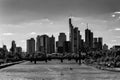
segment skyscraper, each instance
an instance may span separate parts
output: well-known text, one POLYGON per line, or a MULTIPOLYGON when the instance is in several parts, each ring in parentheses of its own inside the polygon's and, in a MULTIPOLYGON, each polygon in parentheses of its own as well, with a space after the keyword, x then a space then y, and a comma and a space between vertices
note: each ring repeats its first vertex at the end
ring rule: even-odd
POLYGON ((71 18, 69 18, 69 31, 70 29, 69 34, 70 43, 71 47, 70 45, 71 51, 73 54, 74 52, 74 27, 73 29, 74 26, 72 24, 71 18))
POLYGON ((93 38, 93 47, 96 51, 98 48, 98 38, 93 38))
MULTIPOLYGON (((82 37, 79 33, 79 47, 81 50, 84 46, 83 44, 84 40, 83 42, 82 37)), ((80 34, 80 31, 79 32, 80 34)))
POLYGON ((91 32, 90 35, 90 47, 93 48, 93 32, 91 32))
POLYGON ((36 51, 39 52, 41 51, 40 42, 40 36, 38 35, 36 39, 36 51))
POLYGON ((8 53, 7 46, 5 45, 3 45, 3 52, 4 50, 3 54, 5 58, 7 57, 8 53))
POLYGON ((18 53, 22 53, 22 47, 16 47, 16 52, 18 53))
POLYGON ((58 37, 59 45, 59 46, 63 47, 63 45, 66 40, 66 34, 64 33, 60 33, 58 37))
POLYGON ((64 51, 64 43, 66 40, 66 34, 64 33, 60 33, 58 37, 58 41, 55 43, 57 43, 56 47, 57 45, 57 52, 59 53, 63 53, 64 51))
POLYGON ((6 52, 8 52, 7 46, 5 45, 3 45, 3 50, 6 52))
POLYGON ((37 52, 48 53, 50 53, 50 39, 48 35, 40 35, 42 36, 37 36, 36 48, 37 52))
POLYGON ((55 53, 55 37, 52 35, 50 38, 50 53, 55 53))
POLYGON ((66 53, 70 53, 70 41, 65 41, 64 44, 64 52, 66 53))
POLYGON ((102 37, 99 37, 98 40, 98 46, 99 50, 102 50, 103 42, 103 41, 102 37))
POLYGON ((84 40, 82 39, 81 38, 80 45, 80 49, 83 49, 85 44, 84 40))
POLYGON ((103 41, 102 37, 97 37, 99 38, 94 38, 93 43, 93 48, 96 50, 102 50, 103 45, 103 41))
POLYGON ((35 42, 34 38, 30 38, 32 39, 28 39, 27 42, 27 53, 30 54, 34 54, 35 52, 35 42))
POLYGON ((81 41, 80 30, 79 32, 78 27, 75 27, 74 30, 74 53, 78 53, 78 52, 80 48, 80 39, 81 41))
POLYGON ((69 20, 69 27, 70 31, 69 35, 70 43, 71 52, 74 53, 78 53, 79 50, 81 46, 81 39, 80 30, 79 32, 78 27, 75 27, 72 25, 71 18, 69 20))
POLYGON ((85 31, 85 42, 86 48, 90 49, 93 48, 93 32, 90 32, 92 31, 87 28, 85 31))
POLYGON ((11 45, 12 45, 10 49, 10 50, 14 55, 16 52, 16 44, 14 40, 13 40, 11 45))

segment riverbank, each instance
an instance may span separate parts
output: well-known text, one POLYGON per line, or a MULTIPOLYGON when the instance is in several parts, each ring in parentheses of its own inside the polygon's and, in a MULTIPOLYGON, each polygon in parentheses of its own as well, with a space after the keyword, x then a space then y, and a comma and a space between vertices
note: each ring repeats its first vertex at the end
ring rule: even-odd
POLYGON ((120 72, 120 68, 102 68, 102 70, 104 70, 116 72, 120 72))
POLYGON ((0 65, 0 69, 11 66, 17 64, 19 64, 25 61, 18 61, 16 62, 5 63, 0 65))
POLYGON ((98 69, 103 70, 116 72, 120 72, 120 68, 112 68, 103 66, 90 64, 86 64, 86 65, 91 66, 98 69))

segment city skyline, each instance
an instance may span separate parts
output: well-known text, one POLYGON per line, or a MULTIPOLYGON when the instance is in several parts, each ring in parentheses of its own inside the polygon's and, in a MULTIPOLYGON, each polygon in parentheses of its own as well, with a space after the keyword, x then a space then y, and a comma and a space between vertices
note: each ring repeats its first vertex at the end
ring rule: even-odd
POLYGON ((26 50, 26 40, 29 38, 34 37, 34 39, 37 35, 41 35, 45 33, 47 33, 50 37, 53 33, 57 41, 57 39, 59 32, 65 32, 67 36, 67 41, 69 37, 69 28, 68 19, 71 15, 73 21, 72 21, 74 26, 79 27, 80 32, 81 30, 82 39, 84 39, 85 32, 83 31, 87 28, 86 27, 87 22, 89 24, 89 28, 95 35, 93 36, 99 37, 97 36, 103 37, 103 42, 109 45, 109 47, 112 47, 113 45, 120 44, 120 38, 119 34, 120 29, 119 24, 120 26, 119 19, 120 13, 119 9, 120 9, 119 1, 117 0, 94 0, 90 1, 86 0, 63 0, 65 1, 53 0, 50 1, 46 0, 22 0, 18 1, 12 0, 0 0, 0 11, 1 9, 0 16, 0 46, 2 46, 2 44, 6 44, 9 49, 11 46, 11 41, 14 40, 15 40, 17 45, 23 47, 23 50, 26 50))
MULTIPOLYGON (((85 32, 86 34, 86 30, 90 30, 91 31, 89 28, 88 23, 86 23, 86 29, 84 31, 84 35, 82 35, 81 36, 81 31, 79 31, 79 27, 75 27, 72 23, 72 18, 74 17, 69 17, 68 21, 70 18, 71 20, 71 25, 76 28, 73 29, 76 29, 77 28, 80 33, 81 39, 85 42, 85 34, 86 36, 85 32), (83 37, 84 36, 84 39, 83 37)), ((44 33, 38 34, 34 32, 32 32, 31 35, 36 35, 28 38, 33 39, 35 40, 35 47, 37 44, 36 45, 37 39, 36 40, 37 37, 38 36, 45 35, 49 37, 50 39, 50 35, 48 33, 44 33)), ((70 32, 67 32, 67 35, 66 32, 58 32, 58 34, 55 38, 55 42, 57 42, 59 39, 60 34, 62 33, 66 35, 66 41, 70 41, 70 37, 68 36, 70 36, 70 32)), ((22 47, 24 49, 22 50, 26 52, 27 50, 27 46, 26 48, 22 47)), ((25 42, 26 47, 27 45, 27 40, 30 40, 27 38, 25 42)), ((94 37, 97 37, 95 36, 94 35, 94 33, 92 31, 93 37, 94 37)), ((52 33, 51 36, 54 36, 52 33)), ((107 43, 102 42, 105 44, 107 43)), ((5 44, 3 43, 2 42, 3 45, 2 46, 5 44)), ((20 45, 15 44, 18 46, 20 45)), ((113 44, 112 48, 114 46, 113 44)), ((11 48, 7 49, 10 50, 10 49, 11 48)), ((99 36, 97 36, 98 37, 99 39, 99 36)), ((13 39, 12 41, 14 41, 13 39)), ((70 27, 70 24, 69 25, 70 27)), ((16 42, 16 41, 15 40, 15 42, 16 42)), ((11 46, 10 45, 10 47, 11 47, 11 46)), ((36 49, 35 50, 36 52, 36 49)))

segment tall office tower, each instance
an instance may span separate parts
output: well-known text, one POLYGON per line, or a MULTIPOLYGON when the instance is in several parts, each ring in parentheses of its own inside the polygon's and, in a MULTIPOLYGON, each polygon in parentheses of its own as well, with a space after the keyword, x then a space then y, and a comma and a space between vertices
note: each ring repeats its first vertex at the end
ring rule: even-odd
POLYGON ((59 46, 63 47, 63 45, 66 40, 66 34, 64 33, 60 33, 58 37, 59 45, 59 46))
POLYGON ((78 52, 80 48, 80 32, 76 26, 74 29, 74 53, 78 53, 78 52))
POLYGON ((70 41, 65 41, 64 44, 64 52, 66 53, 70 53, 70 41))
POLYGON ((56 41, 56 52, 59 53, 59 51, 58 46, 59 48, 58 42, 60 41, 56 41))
POLYGON ((66 41, 66 37, 65 33, 60 33, 58 37, 57 48, 57 52, 62 53, 64 52, 64 42, 66 41))
POLYGON ((52 35, 50 38, 50 53, 55 53, 55 37, 52 35))
POLYGON ((8 52, 7 46, 5 45, 3 45, 3 50, 6 52, 8 52))
POLYGON ((40 44, 40 36, 38 35, 36 39, 36 52, 40 52, 41 51, 40 44))
POLYGON ((79 33, 79 49, 82 49, 84 46, 84 40, 83 42, 82 37, 79 33))
POLYGON ((50 43, 49 36, 47 35, 42 35, 38 38, 41 38, 38 40, 40 40, 39 44, 40 42, 40 46, 38 46, 40 49, 39 48, 40 52, 45 53, 45 54, 50 53, 50 43))
POLYGON ((85 31, 85 41, 86 47, 89 47, 89 43, 90 39, 89 41, 90 30, 89 32, 88 27, 85 31))
POLYGON ((90 32, 92 31, 87 28, 85 31, 85 40, 86 48, 90 48, 89 49, 93 48, 93 32, 90 32))
POLYGON ((90 35, 90 47, 93 48, 93 32, 91 32, 90 35))
POLYGON ((97 38, 93 38, 93 47, 96 51, 98 48, 98 39, 97 38))
POLYGON ((69 35, 70 43, 71 52, 74 53, 78 53, 80 49, 81 45, 81 39, 80 30, 79 32, 78 27, 75 27, 72 25, 71 18, 69 20, 69 25, 70 31, 69 35))
POLYGON ((22 47, 16 47, 16 52, 18 53, 22 53, 22 47))
POLYGON ((8 54, 8 50, 6 45, 3 45, 3 50, 4 52, 3 53, 6 58, 8 54))
POLYGON ((30 38, 32 39, 28 39, 27 42, 27 53, 30 54, 34 54, 35 52, 35 42, 34 38, 30 38))
POLYGON ((81 44, 80 49, 83 49, 85 44, 85 43, 83 39, 81 39, 81 44))
POLYGON ((101 50, 102 50, 103 42, 103 41, 102 37, 99 37, 98 40, 98 49, 101 50))
POLYGON ((70 33, 69 34, 70 44, 71 46, 70 45, 71 49, 71 52, 74 53, 74 26, 72 25, 71 18, 69 18, 69 27, 70 33))
POLYGON ((13 40, 11 45, 12 45, 10 49, 10 50, 14 55, 16 52, 16 44, 14 40, 13 40))

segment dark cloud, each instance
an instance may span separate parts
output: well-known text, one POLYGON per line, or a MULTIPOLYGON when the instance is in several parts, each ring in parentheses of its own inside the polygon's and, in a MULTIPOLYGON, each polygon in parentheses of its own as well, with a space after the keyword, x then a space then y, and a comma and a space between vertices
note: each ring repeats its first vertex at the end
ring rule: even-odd
POLYGON ((23 21, 22 22, 31 20, 36 19, 38 19, 46 17, 52 18, 63 17, 67 16, 73 14, 71 15, 84 16, 93 16, 93 17, 104 14, 110 13, 116 11, 120 9, 120 4, 119 6, 120 1, 118 0, 1 0, 0 6, 2 11, 0 15, 1 19, 2 19, 1 22, 14 22, 12 23, 19 22, 23 21))

